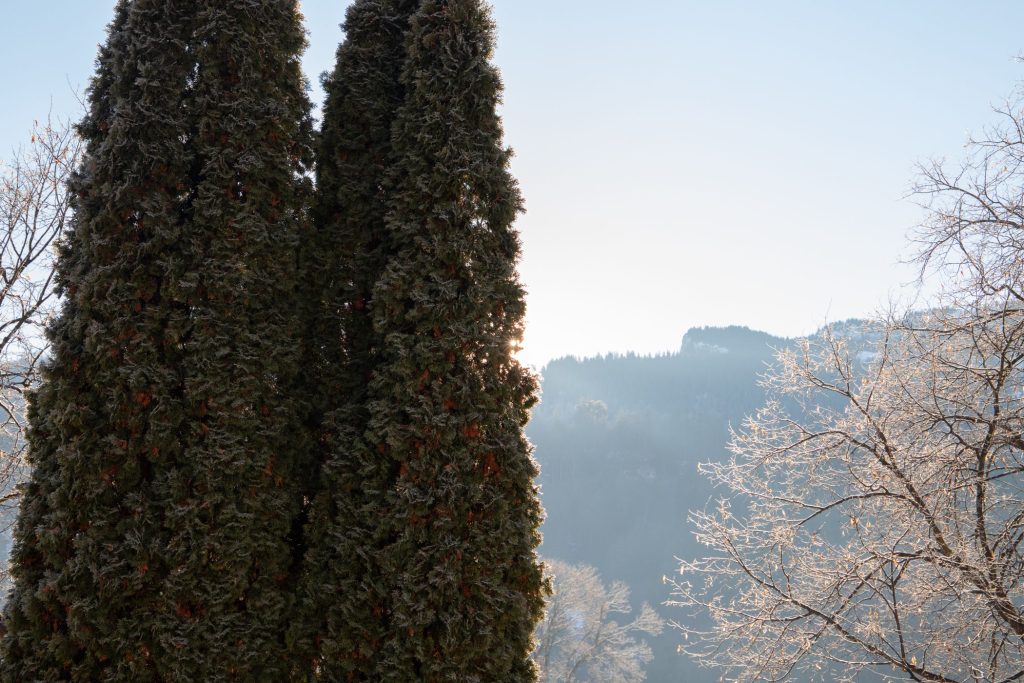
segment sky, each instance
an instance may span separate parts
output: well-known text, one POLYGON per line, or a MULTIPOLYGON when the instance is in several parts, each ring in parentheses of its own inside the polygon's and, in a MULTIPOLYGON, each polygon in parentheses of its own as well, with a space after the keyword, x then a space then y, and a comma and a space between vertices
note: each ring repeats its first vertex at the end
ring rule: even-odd
MULTIPOLYGON (((918 163, 937 157, 957 161, 969 133, 995 121, 991 108, 1009 96, 1022 76, 1024 5, 1017 0, 862 0, 855 3, 832 0, 492 0, 498 31, 496 62, 504 74, 506 142, 517 152, 512 166, 526 197, 527 212, 518 223, 524 243, 520 274, 529 294, 523 360, 538 367, 554 357, 619 352, 654 353, 677 349, 684 331, 693 326, 738 324, 789 337, 810 333, 826 322, 873 314, 893 297, 906 298, 915 272, 901 262, 910 254, 905 235, 925 215, 907 196, 918 163)), ((80 115, 74 92, 84 90, 114 2, 107 0, 0 0, 0 93, 0 156, 28 140, 33 119, 80 115)), ((304 61, 316 105, 322 101, 318 75, 332 66, 346 0, 302 0, 311 42, 304 61)))

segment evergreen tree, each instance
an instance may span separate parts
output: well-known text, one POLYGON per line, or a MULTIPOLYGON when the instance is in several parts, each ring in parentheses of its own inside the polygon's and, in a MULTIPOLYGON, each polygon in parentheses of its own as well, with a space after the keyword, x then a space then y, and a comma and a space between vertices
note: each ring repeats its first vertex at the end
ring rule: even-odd
POLYGON ((393 251, 385 231, 386 193, 384 185, 391 156, 391 131, 396 112, 404 100, 404 88, 400 82, 409 20, 420 0, 358 0, 349 7, 343 27, 346 38, 338 50, 335 70, 324 79, 325 101, 317 165, 316 234, 305 265, 319 305, 309 326, 309 394, 314 397, 314 422, 319 433, 320 480, 308 534, 310 548, 304 585, 308 617, 295 623, 292 635, 306 652, 316 651, 313 640, 319 641, 320 674, 325 681, 343 680, 351 673, 372 674, 373 643, 381 640, 385 623, 372 589, 375 564, 365 551, 373 544, 374 521, 359 517, 367 498, 366 485, 388 475, 378 453, 361 441, 368 422, 367 381, 374 374, 383 341, 372 326, 372 290, 393 251))
POLYGON ((67 303, 50 333, 54 345, 46 383, 32 399, 30 441, 33 472, 18 521, 12 565, 14 588, 6 609, 0 678, 5 683, 29 681, 284 681, 293 676, 283 634, 294 614, 295 540, 292 530, 303 503, 297 475, 308 466, 298 438, 303 409, 291 394, 299 362, 296 340, 295 256, 308 188, 302 177, 310 130, 298 56, 305 42, 295 0, 123 0, 118 6, 90 91, 90 111, 81 126, 88 152, 72 189, 76 213, 57 272, 67 303))
MULTIPOLYGON (((515 273, 520 244, 512 225, 522 205, 496 113, 502 84, 490 62, 494 28, 481 0, 423 0, 410 23, 401 82, 405 95, 392 127, 390 163, 384 184, 385 230, 372 269, 352 276, 353 283, 375 280, 369 305, 371 327, 351 322, 345 336, 349 349, 368 344, 373 365, 365 380, 365 419, 356 433, 340 433, 333 464, 339 483, 333 499, 338 509, 330 535, 350 547, 332 567, 337 577, 323 583, 356 594, 339 615, 356 619, 361 626, 354 630, 341 619, 329 620, 322 640, 326 666, 347 667, 352 681, 532 681, 537 676, 529 659, 534 625, 541 615, 545 587, 536 553, 541 512, 534 481, 537 471, 522 430, 536 397, 535 379, 512 356, 522 332, 525 296, 515 273)), ((341 680, 329 667, 327 680, 341 680)))

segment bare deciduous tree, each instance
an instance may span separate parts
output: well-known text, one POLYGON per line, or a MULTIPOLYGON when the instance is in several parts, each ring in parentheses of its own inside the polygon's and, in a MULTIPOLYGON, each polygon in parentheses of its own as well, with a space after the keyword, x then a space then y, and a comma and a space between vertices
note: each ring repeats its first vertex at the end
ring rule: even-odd
POLYGON ((681 626, 688 637, 683 649, 706 665, 724 668, 726 680, 887 680, 1004 682, 1024 680, 1024 348, 1024 118, 1019 99, 1002 110, 1007 122, 969 145, 968 159, 955 174, 938 164, 923 168, 918 192, 926 199, 930 217, 916 233, 922 273, 941 276, 945 288, 930 312, 879 320, 859 342, 828 332, 782 353, 764 381, 771 400, 732 437, 730 460, 701 468, 725 493, 715 506, 691 515, 699 540, 710 549, 710 557, 682 562, 673 600, 691 613, 681 626))
POLYGON ((1024 128, 1024 85, 1015 96, 995 110, 1000 120, 981 137, 969 140, 963 162, 953 171, 938 161, 920 168, 920 180, 914 189, 929 217, 913 234, 923 277, 930 271, 942 276, 946 289, 946 298, 956 305, 974 306, 980 304, 997 311, 1008 300, 1018 309, 1024 300, 1024 128))
POLYGON ((538 644, 533 656, 541 671, 540 682, 545 683, 633 683, 645 680, 645 668, 652 658, 651 648, 641 639, 644 635, 658 635, 663 629, 663 619, 648 605, 644 604, 634 620, 623 623, 618 621, 631 613, 628 586, 620 581, 605 585, 593 567, 582 565, 571 565, 558 561, 546 561, 545 565, 552 578, 553 593, 548 602, 544 620, 538 626, 536 638, 538 644))
POLYGON ((16 507, 17 497, 16 485, 23 475, 25 393, 37 382, 40 363, 48 348, 43 330, 55 310, 57 297, 53 271, 55 249, 70 213, 67 182, 76 167, 80 150, 80 141, 73 128, 65 123, 48 121, 33 128, 29 144, 15 152, 9 162, 0 163, 0 523, 5 531, 9 522, 9 512, 16 507))

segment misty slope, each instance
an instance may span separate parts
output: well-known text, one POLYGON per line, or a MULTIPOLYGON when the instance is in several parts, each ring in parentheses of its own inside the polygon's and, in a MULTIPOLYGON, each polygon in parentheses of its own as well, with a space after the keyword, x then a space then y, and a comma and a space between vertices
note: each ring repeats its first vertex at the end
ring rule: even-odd
MULTIPOLYGON (((740 327, 692 329, 685 335, 679 352, 655 357, 611 356, 582 360, 561 358, 543 369, 543 396, 528 429, 541 465, 542 496, 547 515, 541 552, 546 557, 596 566, 605 580, 621 579, 632 587, 634 607, 647 600, 668 619, 682 617, 678 611, 659 605, 670 596, 661 576, 677 571, 673 557, 699 554, 686 523, 688 509, 702 507, 715 494, 697 472, 698 462, 724 457, 729 425, 735 425, 758 408, 765 398, 756 380, 773 358, 773 350, 788 345, 791 341, 740 327)), ((655 659, 648 669, 648 680, 654 683, 715 681, 718 674, 702 670, 674 652, 680 635, 671 628, 654 643, 655 659)))

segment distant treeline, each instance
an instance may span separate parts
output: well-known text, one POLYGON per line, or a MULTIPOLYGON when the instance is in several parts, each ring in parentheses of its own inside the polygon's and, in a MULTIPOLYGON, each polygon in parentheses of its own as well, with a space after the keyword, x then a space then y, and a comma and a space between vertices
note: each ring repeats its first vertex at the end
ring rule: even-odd
MULTIPOLYGON (((543 396, 528 429, 541 465, 542 498, 547 512, 541 553, 546 557, 595 566, 606 580, 623 580, 631 586, 635 605, 648 600, 666 619, 681 619, 682 614, 661 605, 670 595, 661 578, 677 571, 676 558, 700 555, 686 521, 689 510, 703 507, 716 494, 697 472, 698 463, 725 457, 730 425, 735 426, 761 406, 765 396, 757 381, 773 360, 775 351, 790 346, 794 341, 743 327, 695 328, 686 333, 678 352, 656 356, 612 355, 586 359, 567 358, 553 361, 543 371, 543 396)), ((647 670, 651 683, 692 683, 717 681, 718 673, 702 670, 675 652, 681 635, 670 629, 652 643, 656 657, 647 670)), ((856 337, 860 326, 856 320, 835 326, 841 335, 856 337)))

